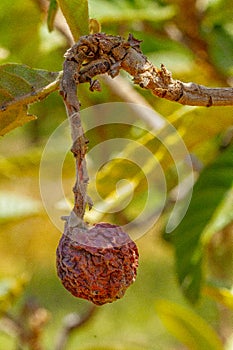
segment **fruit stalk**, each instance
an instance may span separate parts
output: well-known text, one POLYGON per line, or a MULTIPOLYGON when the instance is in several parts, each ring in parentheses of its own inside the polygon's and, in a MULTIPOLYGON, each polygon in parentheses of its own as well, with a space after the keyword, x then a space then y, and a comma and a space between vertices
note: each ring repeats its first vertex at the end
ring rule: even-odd
POLYGON ((88 141, 84 134, 81 122, 80 113, 80 104, 77 97, 77 83, 74 78, 77 70, 79 69, 78 63, 70 60, 66 59, 63 66, 63 77, 61 83, 60 89, 60 93, 63 98, 71 128, 71 133, 73 144, 71 150, 75 158, 76 166, 76 180, 75 184, 73 188, 74 196, 74 205, 73 212, 76 214, 77 218, 82 220, 84 215, 87 202, 86 200, 87 196, 86 194, 88 181, 89 181, 85 157, 87 151, 87 147, 88 141))
POLYGON ((125 293, 127 289, 135 280, 137 272, 138 262, 138 250, 136 245, 121 227, 107 223, 99 223, 90 228, 83 220, 84 215, 87 204, 91 205, 86 193, 89 178, 88 175, 85 157, 87 150, 87 145, 88 141, 85 136, 81 123, 80 112, 80 105, 77 95, 77 85, 79 82, 81 68, 84 66, 86 70, 86 78, 90 85, 90 90, 100 90, 100 83, 96 80, 92 81, 92 75, 101 69, 102 74, 108 65, 108 60, 100 60, 96 66, 88 66, 89 60, 93 58, 95 47, 91 49, 88 47, 79 43, 78 46, 79 50, 76 52, 76 45, 67 51, 65 61, 63 67, 63 75, 60 88, 60 92, 63 98, 71 128, 71 134, 73 142, 71 150, 73 152, 76 162, 76 182, 73 189, 74 195, 74 207, 68 218, 65 216, 65 223, 64 232, 59 242, 56 253, 57 259, 56 263, 58 276, 66 289, 75 296, 81 298, 88 300, 97 305, 101 305, 112 302, 122 297, 125 293))

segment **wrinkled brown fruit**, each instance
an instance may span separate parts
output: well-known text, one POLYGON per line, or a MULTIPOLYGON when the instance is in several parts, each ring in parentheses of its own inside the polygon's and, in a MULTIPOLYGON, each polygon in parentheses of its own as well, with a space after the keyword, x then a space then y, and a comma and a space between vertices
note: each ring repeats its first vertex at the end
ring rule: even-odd
POLYGON ((97 305, 101 305, 106 303, 110 303, 122 297, 129 285, 133 283, 136 277, 138 262, 138 252, 136 244, 130 238, 119 226, 104 223, 98 224, 89 230, 77 227, 68 227, 67 222, 65 226, 65 231, 60 240, 57 250, 57 269, 58 275, 67 290, 77 297, 86 299, 97 305))

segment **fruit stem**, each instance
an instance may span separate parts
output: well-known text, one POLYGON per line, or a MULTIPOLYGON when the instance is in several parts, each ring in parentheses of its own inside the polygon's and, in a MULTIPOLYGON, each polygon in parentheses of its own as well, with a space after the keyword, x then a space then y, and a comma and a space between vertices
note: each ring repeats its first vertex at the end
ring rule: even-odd
POLYGON ((89 179, 87 169, 85 156, 87 151, 87 147, 88 141, 84 134, 81 122, 80 113, 80 104, 77 95, 77 83, 75 80, 75 76, 81 65, 74 61, 66 58, 63 65, 63 76, 61 81, 60 90, 60 94, 62 95, 66 109, 67 114, 70 124, 71 131, 71 135, 73 143, 71 150, 75 158, 76 168, 76 180, 75 184, 73 188, 74 196, 74 206, 73 211, 77 217, 83 219, 87 202, 87 186, 89 179))

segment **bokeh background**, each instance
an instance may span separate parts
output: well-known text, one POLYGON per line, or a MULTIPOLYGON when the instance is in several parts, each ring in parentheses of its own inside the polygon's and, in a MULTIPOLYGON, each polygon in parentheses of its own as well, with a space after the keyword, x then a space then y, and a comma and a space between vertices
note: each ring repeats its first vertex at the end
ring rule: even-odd
MULTIPOLYGON (((46 99, 30 107, 30 113, 37 115, 38 119, 10 132, 0 140, 0 243, 0 309, 20 318, 25 303, 34 300, 45 312, 48 317, 41 336, 44 349, 55 349, 55 345, 62 328, 64 317, 70 313, 84 314, 90 307, 88 302, 75 299, 62 286, 56 275, 55 264, 55 252, 61 233, 52 223, 42 204, 39 186, 39 170, 41 157, 48 138, 66 117, 61 97, 56 91, 46 99)), ((233 85, 233 57, 233 5, 231 0, 188 1, 176 0, 165 1, 135 0, 89 0, 90 15, 101 23, 103 32, 127 37, 129 32, 142 41, 141 47, 144 53, 156 65, 165 64, 175 78, 185 81, 190 81, 209 86, 222 86, 233 85)), ((157 300, 162 299, 173 301, 190 308, 178 285, 175 271, 173 247, 163 232, 167 216, 173 204, 174 189, 177 184, 177 176, 174 163, 163 145, 157 141, 147 145, 160 159, 167 183, 167 207, 160 219, 149 232, 137 241, 140 255, 140 263, 137 280, 129 289, 122 300, 97 308, 86 324, 76 330, 69 339, 66 349, 72 350, 85 349, 156 349, 167 350, 184 349, 183 345, 170 335, 158 317, 155 306, 157 300)), ((218 157, 231 141, 233 124, 233 107, 200 108, 183 106, 156 98, 148 92, 133 86, 130 77, 123 73, 115 84, 104 78, 101 81, 103 91, 91 93, 86 85, 78 87, 83 109, 100 103, 134 101, 150 106, 176 127, 193 158, 194 174, 197 178, 199 172, 218 157)), ((52 32, 48 31, 46 20, 48 4, 47 0, 21 0, 15 1, 0 0, 0 63, 12 62, 25 64, 31 67, 55 71, 62 70, 63 56, 70 44, 61 16, 52 32)), ((232 284, 232 217, 228 215, 222 228, 216 234, 206 250, 206 268, 211 277, 228 285, 232 284)), ((199 302, 193 309, 213 327, 224 341, 226 349, 232 349, 232 313, 224 309, 207 296, 202 296, 199 302)), ((121 160, 107 168, 103 168, 95 184, 90 183, 90 190, 96 185, 101 195, 106 198, 120 179, 130 179, 141 172, 132 163, 121 160)), ((139 116, 138 125, 127 127, 100 127, 89 133, 90 149, 101 142, 119 135, 136 140, 145 136, 140 128, 144 122, 139 116)), ((100 219, 123 225, 135 218, 145 203, 146 187, 146 173, 136 188, 131 204, 116 215, 106 214, 100 219)), ((62 175, 64 191, 72 203, 72 188, 74 181, 74 165, 71 153, 67 154, 62 175)), ((18 349, 14 331, 10 326, 0 320, 0 350, 18 349)), ((53 170, 54 154, 51 154, 51 167, 48 171, 53 170)))

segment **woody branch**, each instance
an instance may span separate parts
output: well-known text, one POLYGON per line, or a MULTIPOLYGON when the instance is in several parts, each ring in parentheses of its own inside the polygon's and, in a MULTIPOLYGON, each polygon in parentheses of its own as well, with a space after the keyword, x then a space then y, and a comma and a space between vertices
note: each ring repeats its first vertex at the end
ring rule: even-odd
POLYGON ((233 106, 233 88, 229 87, 211 88, 193 83, 186 83, 173 79, 171 74, 163 64, 160 68, 155 67, 143 54, 140 48, 140 41, 129 35, 128 41, 118 36, 113 36, 100 33, 91 35, 80 37, 79 42, 72 46, 66 53, 66 61, 76 62, 76 71, 74 75, 74 82, 79 83, 90 82, 90 90, 100 90, 99 81, 91 79, 97 75, 107 73, 113 78, 119 74, 120 68, 126 71, 133 77, 134 83, 143 88, 150 90, 155 96, 177 102, 184 105, 199 106, 203 106, 207 107, 214 106, 233 106))
POLYGON ((71 131, 73 142, 72 151, 76 160, 76 182, 73 189, 75 200, 74 208, 73 210, 77 217, 82 221, 87 203, 91 208, 91 202, 86 194, 88 181, 88 176, 85 157, 88 141, 85 136, 82 128, 80 116, 80 106, 77 95, 77 85, 86 82, 90 82, 90 91, 101 89, 99 81, 92 79, 97 75, 107 73, 113 78, 119 74, 120 69, 127 71, 134 79, 134 83, 143 88, 151 90, 154 95, 186 105, 201 106, 228 106, 233 105, 233 88, 210 88, 193 83, 184 83, 178 80, 174 80, 170 72, 162 65, 160 69, 154 66, 143 54, 140 48, 140 42, 130 34, 127 41, 119 36, 113 36, 102 33, 98 33, 92 35, 84 36, 66 52, 63 68, 63 75, 61 79, 60 92, 63 98, 66 108, 71 127, 71 131))

